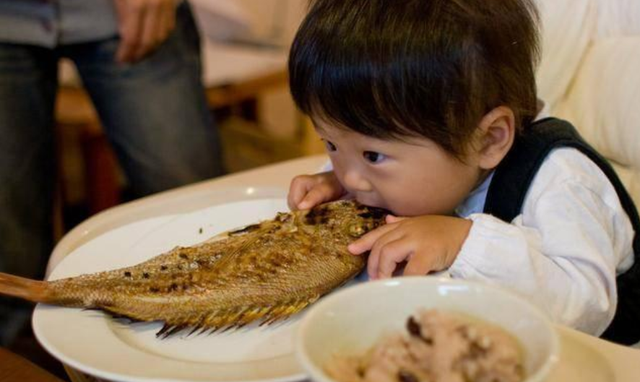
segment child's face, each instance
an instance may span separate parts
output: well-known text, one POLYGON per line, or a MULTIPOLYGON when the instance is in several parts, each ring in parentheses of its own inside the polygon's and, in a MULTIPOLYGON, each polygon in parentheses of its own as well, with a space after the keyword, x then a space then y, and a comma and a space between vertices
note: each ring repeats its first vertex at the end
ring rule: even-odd
POLYGON ((446 152, 442 148, 426 138, 410 138, 406 141, 388 140, 377 139, 348 130, 334 127, 322 121, 315 120, 318 133, 325 142, 336 176, 345 189, 361 203, 368 205, 385 208, 400 216, 412 216, 430 214, 451 214, 454 210, 480 182, 483 173, 477 164, 476 155, 470 153, 463 163, 446 152))

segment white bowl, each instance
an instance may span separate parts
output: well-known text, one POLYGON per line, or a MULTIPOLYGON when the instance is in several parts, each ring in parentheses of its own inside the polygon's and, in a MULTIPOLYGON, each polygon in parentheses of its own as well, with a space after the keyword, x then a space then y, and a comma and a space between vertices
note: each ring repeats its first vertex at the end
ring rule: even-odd
POLYGON ((333 355, 351 355, 362 354, 368 349, 385 333, 403 330, 407 318, 421 308, 436 308, 468 314, 503 328, 518 339, 523 348, 526 382, 540 382, 545 380, 558 357, 559 347, 557 335, 549 320, 535 307, 519 296, 499 288, 473 282, 423 276, 419 277, 402 277, 365 283, 344 289, 328 296, 312 306, 300 322, 296 340, 296 355, 301 365, 313 380, 319 382, 336 382, 322 370, 333 355))

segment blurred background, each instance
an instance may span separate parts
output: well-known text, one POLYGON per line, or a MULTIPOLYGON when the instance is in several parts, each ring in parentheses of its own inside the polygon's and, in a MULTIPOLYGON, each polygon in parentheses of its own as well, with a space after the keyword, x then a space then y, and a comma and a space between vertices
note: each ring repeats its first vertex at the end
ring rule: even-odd
MULTIPOLYGON (((228 174, 305 155, 324 152, 323 146, 306 120, 296 110, 289 93, 286 67, 289 46, 307 8, 307 0, 189 0, 201 34, 203 78, 209 108, 214 118, 221 137, 224 173, 228 174)), ((94 108, 71 60, 63 59, 59 66, 59 87, 56 100, 55 117, 56 151, 56 189, 54 215, 54 235, 56 241, 75 226, 95 214, 133 198, 125 176, 117 161, 94 108)), ((6 349, 39 366, 61 380, 70 380, 60 363, 45 352, 37 342, 27 323, 20 336, 6 349)), ((19 376, 4 376, 0 366, 0 380, 15 380, 19 376)))
MULTIPOLYGON (((324 149, 305 119, 297 112, 289 94, 286 71, 288 49, 297 28, 306 11, 307 0, 190 0, 201 32, 203 51, 203 79, 211 112, 214 116, 221 134, 225 172, 231 173, 308 154, 321 153, 324 149)), ((58 150, 59 196, 56 223, 56 234, 58 238, 78 223, 92 215, 129 199, 127 192, 127 182, 118 166, 89 98, 83 88, 71 61, 63 61, 60 68, 61 85, 57 100, 56 111, 58 150)))

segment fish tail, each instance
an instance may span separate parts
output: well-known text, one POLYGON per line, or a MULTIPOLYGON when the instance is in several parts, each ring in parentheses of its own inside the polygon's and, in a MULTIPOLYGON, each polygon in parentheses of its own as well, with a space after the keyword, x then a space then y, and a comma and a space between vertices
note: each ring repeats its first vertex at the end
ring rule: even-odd
POLYGON ((28 279, 0 272, 0 295, 16 297, 34 302, 48 302, 51 294, 47 282, 28 279))

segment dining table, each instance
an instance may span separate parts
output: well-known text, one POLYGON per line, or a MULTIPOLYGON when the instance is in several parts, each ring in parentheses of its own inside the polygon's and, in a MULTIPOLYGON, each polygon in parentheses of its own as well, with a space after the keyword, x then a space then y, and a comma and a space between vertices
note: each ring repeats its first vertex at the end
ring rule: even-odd
POLYGON ((14 381, 19 382, 63 382, 62 380, 23 357, 5 348, 0 347, 0 382, 10 382, 14 381))
MULTIPOLYGON (((239 201, 269 198, 286 198, 290 180, 296 175, 319 172, 328 161, 327 155, 314 155, 286 161, 220 177, 160 193, 111 208, 92 217, 77 226, 62 238, 52 252, 47 269, 48 275, 68 255, 80 247, 109 231, 140 220, 156 218, 166 215, 185 214, 212 206, 239 201)), ((618 345, 561 325, 554 325, 560 340, 560 351, 558 359, 547 381, 552 382, 582 382, 597 381, 636 382, 640 381, 640 349, 618 345)), ((71 381, 78 382, 96 381, 96 378, 76 368, 67 367, 71 381)))

